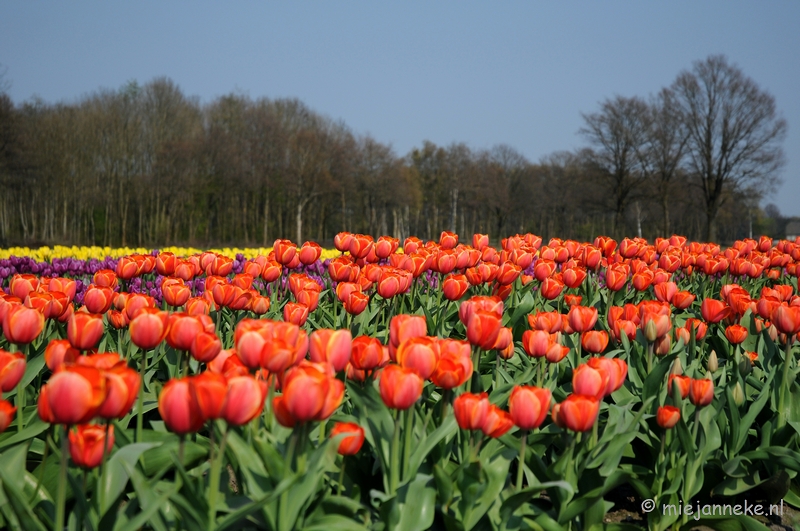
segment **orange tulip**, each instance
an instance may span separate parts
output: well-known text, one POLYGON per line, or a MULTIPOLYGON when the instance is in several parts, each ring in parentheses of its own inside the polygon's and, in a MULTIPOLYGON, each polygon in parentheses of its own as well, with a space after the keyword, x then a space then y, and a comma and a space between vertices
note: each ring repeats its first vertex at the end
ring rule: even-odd
POLYGON ((106 381, 107 395, 97 412, 97 416, 106 419, 120 419, 128 414, 137 398, 140 387, 140 375, 122 361, 114 366, 103 371, 106 381))
POLYGON ((45 422, 70 425, 86 423, 94 417, 106 398, 107 394, 106 377, 98 368, 81 366, 68 366, 56 372, 42 388, 40 392, 38 407, 40 416, 45 422))
MULTIPOLYGON (((74 363, 76 359, 80 356, 80 352, 71 346, 68 340, 53 340, 48 343, 44 354, 47 367, 54 372, 66 363, 74 363)), ((2 369, 3 364, 2 360, 3 352, 0 350, 0 382, 3 382, 2 369)), ((7 391, 3 385, 3 391, 7 391)))
POLYGON ((6 430, 13 420, 16 409, 11 403, 5 400, 0 400, 0 434, 6 430))
POLYGON ((495 344, 501 328, 501 317, 493 312, 485 310, 476 310, 471 316, 467 325, 467 339, 474 345, 480 346, 483 350, 490 350, 495 344))
POLYGON ((657 422, 660 427, 666 429, 671 429, 677 424, 680 419, 681 415, 680 409, 674 406, 667 405, 658 407, 656 418, 657 416, 657 422))
POLYGON ((656 297, 658 301, 664 302, 671 303, 675 295, 678 291, 677 284, 674 282, 663 282, 654 286, 654 292, 656 297))
POLYGON ((230 378, 227 382, 227 390, 224 405, 221 412, 221 416, 229 425, 240 426, 246 424, 259 415, 263 409, 265 398, 262 387, 254 377, 249 375, 230 378))
POLYGON ((617 390, 622 386, 627 375, 627 362, 618 358, 592 357, 587 361, 586 365, 600 372, 604 381, 607 381, 606 386, 603 392, 603 396, 608 396, 617 390))
POLYGON ((697 319, 691 318, 686 320, 685 324, 685 328, 691 333, 693 331, 695 335, 696 340, 702 340, 705 336, 708 329, 708 325, 704 322, 697 319))
POLYGON ((203 419, 210 420, 221 418, 228 391, 228 380, 224 375, 208 370, 196 376, 189 378, 189 389, 201 412, 203 419))
POLYGON ((390 355, 394 360, 396 350, 402 342, 414 337, 424 337, 427 333, 427 326, 425 316, 401 314, 393 317, 390 322, 389 333, 389 351, 390 355))
POLYGON ((29 344, 42 332, 44 325, 44 317, 42 313, 18 303, 12 303, 12 305, 8 308, 3 320, 3 331, 6 338, 9 342, 17 344, 29 344))
POLYGON ((83 468, 89 469, 94 468, 100 465, 102 461, 104 453, 110 453, 114 444, 114 429, 113 425, 108 427, 108 439, 106 436, 106 428, 103 426, 92 424, 79 425, 75 430, 70 430, 68 435, 70 456, 75 464, 83 468))
POLYGON ((348 422, 337 422, 332 429, 330 436, 334 438, 342 434, 346 435, 339 444, 337 451, 341 455, 356 455, 362 447, 365 437, 364 429, 357 424, 348 422))
POLYGON ((350 362, 355 369, 365 371, 371 371, 379 367, 382 361, 383 354, 382 345, 378 339, 367 336, 359 336, 352 340, 352 352, 350 362))
POLYGON ((691 382, 689 392, 689 399, 695 406, 700 407, 708 405, 713 401, 714 395, 714 385, 712 380, 708 379, 692 379, 691 382))
POLYGON ((124 304, 124 308, 129 321, 132 321, 143 308, 155 308, 155 300, 151 297, 139 294, 129 294, 125 300, 124 304))
POLYGON ((103 287, 115 288, 117 285, 117 276, 115 272, 109 269, 103 269, 97 271, 93 276, 92 283, 98 286, 103 287))
POLYGON ((608 333, 605 331, 597 331, 592 330, 581 333, 581 345, 584 350, 593 354, 599 354, 605 351, 609 340, 608 333))
POLYGON ((383 401, 389 408, 404 410, 410 408, 418 400, 421 395, 423 386, 423 380, 414 372, 396 365, 389 365, 382 370, 380 374, 379 390, 383 401))
POLYGON ((528 315, 527 319, 530 326, 533 330, 541 330, 550 333, 558 332, 562 330, 562 316, 557 312, 539 312, 535 314, 528 315))
POLYGON ((189 348, 189 352, 192 357, 199 362, 204 363, 209 363, 218 355, 221 350, 222 346, 220 339, 214 332, 202 331, 195 336, 189 348))
POLYGON ((701 314, 704 320, 710 323, 718 323, 727 317, 731 313, 731 309, 725 302, 709 298, 703 300, 701 307, 701 314))
POLYGON ((591 396, 601 400, 604 396, 609 383, 610 375, 606 371, 593 368, 586 364, 582 364, 574 369, 572 379, 573 391, 576 395, 591 396))
POLYGON ((68 323, 67 330, 67 336, 70 343, 74 348, 81 350, 88 350, 94 348, 100 340, 104 332, 102 315, 80 312, 74 314, 68 323))
POLYGON ((682 398, 685 399, 689 394, 692 380, 690 377, 686 376, 671 374, 668 379, 668 394, 671 396, 673 392, 673 389, 676 385, 682 398))
POLYGON ((446 276, 442 284, 443 295, 450 301, 455 301, 460 299, 463 297, 470 285, 465 275, 458 275, 453 274, 446 276))
POLYGON ((440 236, 439 245, 444 249, 451 249, 455 248, 458 243, 458 235, 452 232, 447 231, 443 231, 440 236))
POLYGON ((90 313, 102 314, 108 311, 111 306, 113 301, 114 293, 112 289, 108 287, 97 286, 93 284, 88 287, 88 288, 84 296, 84 304, 90 313))
POLYGON ((555 300, 562 292, 564 288, 563 282, 551 277, 544 279, 541 284, 541 293, 544 298, 548 300, 555 300))
POLYGON ((549 348, 557 342, 556 334, 551 334, 544 330, 533 330, 523 332, 522 342, 525 352, 530 356, 539 358, 545 356, 549 348))
POLYGON ((423 379, 428 379, 435 370, 438 360, 439 353, 437 344, 435 338, 427 337, 412 337, 401 343, 396 352, 396 360, 399 365, 414 372, 423 379))
POLYGON ((298 252, 298 254, 301 264, 308 265, 312 264, 318 260, 321 254, 322 249, 319 244, 309 241, 305 241, 298 252))
POLYGON ((351 255, 356 258, 364 258, 368 256, 373 249, 374 245, 373 239, 370 235, 357 234, 353 235, 348 249, 351 255))
POLYGON ((772 318, 774 324, 781 333, 791 336, 800 332, 800 306, 794 305, 790 306, 783 303, 773 311, 772 318))
POLYGON ((598 416, 600 403, 599 399, 595 397, 576 394, 571 394, 562 402, 558 406, 558 411, 554 408, 553 413, 554 417, 558 417, 557 424, 562 423, 565 428, 576 432, 585 432, 592 428, 598 416))
POLYGON ((297 249, 295 244, 289 240, 283 239, 277 239, 273 245, 273 251, 275 255, 275 260, 280 264, 284 266, 290 265, 297 253, 297 249))
POLYGON ((319 363, 328 363, 333 367, 336 372, 342 371, 350 360, 353 339, 350 330, 344 329, 340 330, 320 329, 313 332, 310 337, 310 350, 309 350, 311 361, 319 363))
POLYGON ((738 324, 734 324, 727 327, 725 331, 725 335, 729 342, 733 344, 739 344, 745 341, 748 335, 748 331, 745 327, 738 324))
POLYGON ((301 303, 289 302, 284 306, 283 313, 284 320, 287 322, 292 323, 298 326, 303 326, 308 318, 309 310, 308 306, 301 303))
POLYGON ((569 309, 568 318, 570 326, 575 332, 584 332, 593 329, 598 317, 598 310, 594 307, 574 306, 569 309))
POLYGON ((470 430, 480 430, 486 422, 486 418, 490 408, 490 404, 487 393, 476 394, 470 393, 463 393, 456 398, 453 402, 454 413, 458 424, 461 429, 470 430))
POLYGON ((186 313, 190 315, 208 315, 210 312, 210 303, 205 299, 201 297, 194 297, 187 300, 185 304, 186 313))
POLYGON ((606 271, 605 276, 606 284, 609 290, 614 291, 620 291, 625 285, 627 283, 629 272, 626 267, 622 267, 609 265, 608 269, 606 271))
POLYGON ((348 297, 348 298, 343 304, 345 311, 351 315, 358 315, 365 310, 369 302, 369 297, 367 294, 360 292, 352 292, 348 297))
POLYGON ((437 386, 446 389, 452 389, 461 385, 467 381, 473 372, 473 366, 471 358, 471 350, 468 342, 454 339, 442 339, 438 341, 439 354, 439 358, 434 371, 430 378, 433 383, 437 386))
POLYGON ((477 233, 473 235, 473 245, 472 245, 475 249, 482 250, 489 246, 489 238, 488 234, 481 234, 477 233))
POLYGON ((146 350, 152 349, 159 345, 165 338, 169 331, 169 314, 156 308, 144 307, 139 310, 136 316, 131 321, 129 325, 129 329, 131 341, 140 348, 146 350))
POLYGON ((332 379, 326 372, 322 365, 305 362, 288 371, 283 381, 282 389, 283 393, 281 397, 284 403, 286 410, 294 421, 300 423, 312 420, 321 420, 321 415, 332 386, 332 379))
POLYGON ((199 405, 191 387, 191 378, 171 379, 164 386, 158 398, 158 412, 169 430, 180 435, 197 432, 202 426, 205 420, 199 405))
POLYGON ((515 386, 509 398, 509 412, 515 425, 524 430, 531 430, 539 427, 547 416, 550 407, 551 393, 548 389, 544 389, 532 386, 515 386))
POLYGON ((185 313, 174 313, 169 316, 169 330, 165 338, 168 344, 173 348, 179 350, 188 351, 192 343, 197 335, 204 331, 203 323, 195 316, 189 315, 185 313))
POLYGON ((165 287, 162 283, 162 292, 165 302, 169 305, 175 307, 184 306, 191 296, 191 289, 181 282, 182 283, 170 283, 165 287))
POLYGON ((499 438, 510 430, 514 425, 513 421, 509 413, 494 405, 490 405, 487 414, 486 419, 481 428, 484 434, 493 438, 499 438))
POLYGON ((12 276, 9 285, 10 293, 21 300, 23 300, 32 292, 36 291, 39 285, 39 278, 31 274, 16 274, 12 276))
POLYGON ((0 390, 3 392, 9 392, 15 388, 24 374, 26 366, 26 359, 23 354, 11 353, 0 349, 0 390))

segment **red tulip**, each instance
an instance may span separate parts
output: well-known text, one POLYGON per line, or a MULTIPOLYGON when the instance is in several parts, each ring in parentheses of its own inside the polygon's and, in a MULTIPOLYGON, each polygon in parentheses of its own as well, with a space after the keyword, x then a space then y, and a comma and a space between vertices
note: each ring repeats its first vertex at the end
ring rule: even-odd
POLYGON ((265 397, 261 385, 253 376, 247 375, 230 378, 227 382, 228 386, 224 406, 221 412, 221 416, 229 425, 240 426, 246 424, 259 415, 263 409, 265 397))
POLYGON ((597 418, 599 411, 600 401, 595 397, 575 394, 571 394, 562 402, 558 406, 558 412, 554 406, 553 416, 558 418, 557 424, 562 423, 564 427, 572 431, 579 432, 585 432, 592 428, 597 418))
POLYGON ((273 250, 275 255, 275 259, 280 265, 288 266, 295 258, 297 251, 296 245, 289 240, 283 239, 277 239, 273 245, 273 250))
POLYGON ((606 271, 605 276, 606 284, 609 290, 614 291, 618 291, 622 289, 627 282, 629 274, 628 268, 618 264, 609 266, 606 271))
POLYGON ((124 301, 124 309, 129 321, 133 320, 143 308, 155 308, 155 300, 151 297, 139 294, 128 294, 124 301))
POLYGON ((44 325, 44 316, 39 311, 27 307, 18 303, 14 303, 8 308, 3 320, 3 331, 6 338, 10 343, 21 344, 29 344, 42 332, 44 325))
POLYGON ((104 327, 102 315, 80 312, 76 312, 68 322, 67 331, 67 336, 70 343, 74 348, 81 350, 88 350, 94 348, 99 342, 104 332, 104 327))
MULTIPOLYGON (((333 412, 328 402, 331 400, 340 402, 344 391, 341 381, 332 378, 326 371, 325 366, 308 362, 304 362, 289 370, 284 378, 282 388, 283 393, 281 397, 286 410, 294 422, 306 422, 312 420, 322 420, 333 412)), ((339 406, 336 402, 333 409, 339 406)))
POLYGON ((484 434, 493 438, 499 438, 510 430, 514 425, 513 421, 509 413, 494 405, 490 405, 485 421, 481 428, 484 434))
POLYGON ((695 406, 700 407, 708 405, 713 401, 714 395, 714 385, 712 380, 708 379, 692 379, 691 382, 689 392, 689 399, 695 406))
POLYGON ((557 312, 539 312, 535 314, 528 315, 527 319, 530 326, 533 330, 541 330, 550 333, 558 332, 562 330, 562 315, 557 312))
POLYGON ((686 376, 671 374, 668 379, 668 393, 670 396, 672 395, 674 386, 677 386, 680 394, 684 400, 689 394, 692 380, 690 377, 686 376))
POLYGON ((458 424, 461 429, 470 430, 477 430, 481 429, 485 423, 490 406, 487 393, 476 394, 470 393, 463 393, 456 398, 453 402, 454 413, 458 424))
POLYGON ((310 337, 310 349, 309 351, 311 360, 318 363, 328 363, 333 367, 336 372, 342 371, 350 360, 352 345, 352 335, 350 330, 345 329, 339 330, 321 329, 313 332, 310 337))
POLYGON ((443 293, 446 298, 451 301, 455 301, 461 299, 464 295, 469 287, 469 283, 465 275, 458 275, 452 274, 445 277, 442 286, 443 293))
POLYGON ((301 264, 308 265, 312 264, 318 260, 321 254, 322 249, 319 244, 309 241, 305 241, 298 252, 298 254, 301 264))
POLYGON ((89 469, 94 468, 100 465, 102 461, 104 453, 109 454, 113 448, 114 442, 114 429, 113 425, 108 427, 108 439, 106 436, 106 430, 105 426, 90 424, 78 425, 76 429, 70 431, 68 435, 70 456, 75 464, 83 468, 89 469))
POLYGON ((345 433, 346 436, 341 439, 337 451, 341 455, 354 455, 358 453, 362 446, 365 438, 364 430, 358 424, 347 422, 337 422, 332 429, 330 436, 334 438, 345 433))
POLYGON ((139 310, 136 315, 131 321, 129 325, 129 329, 131 341, 140 348, 146 350, 152 349, 159 345, 165 338, 169 331, 169 313, 150 307, 144 307, 139 310))
POLYGON ((356 258, 364 258, 368 256, 373 249, 374 244, 372 236, 360 234, 353 235, 348 249, 352 256, 356 258))
POLYGON ((390 322, 389 337, 389 352, 392 359, 395 359, 395 353, 400 344, 408 339, 415 337, 424 337, 427 333, 427 326, 425 316, 401 314, 393 317, 390 322))
POLYGON ((593 329, 598 317, 598 310, 594 307, 574 306, 569 309, 568 318, 570 326, 575 332, 584 332, 593 329))
POLYGON ((367 336, 359 336, 352 340, 352 348, 350 362, 356 370, 371 371, 379 367, 382 361, 383 355, 382 345, 378 339, 367 336))
POLYGON ((187 378, 171 379, 164 386, 158 398, 158 412, 169 430, 180 435, 197 432, 203 425, 205 419, 191 387, 191 379, 187 378))
POLYGON ((551 334, 544 330, 533 330, 523 332, 522 342, 524 350, 529 356, 536 357, 544 357, 550 347, 554 345, 557 341, 557 337, 556 334, 551 334))
POLYGON ((548 300, 554 300, 560 295, 564 288, 563 282, 551 277, 544 279, 541 284, 541 293, 544 298, 548 300))
POLYGON ((603 396, 608 396, 620 388, 623 384, 627 374, 627 362, 618 358, 592 357, 587 361, 586 365, 600 372, 603 380, 607 381, 606 386, 603 392, 603 396))
POLYGON ((703 300, 701 307, 701 314, 704 320, 710 323, 718 323, 724 319, 730 314, 732 310, 725 302, 709 298, 703 300))
POLYGON ((476 310, 471 316, 467 325, 467 339, 474 345, 480 346, 483 350, 490 350, 494 345, 500 332, 501 326, 501 317, 493 312, 485 310, 476 310))
POLYGON ((358 315, 365 310, 369 302, 369 296, 364 293, 358 292, 352 292, 343 304, 346 312, 351 315, 358 315))
POLYGON ((591 396, 601 400, 605 396, 605 392, 608 386, 610 375, 605 371, 598 370, 586 364, 582 364, 574 369, 572 379, 573 391, 576 395, 591 396))
POLYGON ((389 408, 403 410, 410 408, 419 398, 422 392, 423 384, 423 379, 411 370, 403 368, 397 365, 390 365, 381 370, 379 386, 381 396, 383 401, 389 408))
POLYGON ((182 283, 170 283, 165 287, 162 283, 162 292, 165 302, 172 307, 179 307, 185 305, 191 296, 191 289, 181 282, 182 283))
POLYGON ((0 400, 0 433, 4 432, 9 426, 13 420, 16 409, 11 403, 5 400, 0 400))
POLYGON ((657 422, 660 427, 666 429, 671 429, 677 424, 680 419, 681 415, 680 409, 674 406, 667 405, 663 406, 660 406, 657 411, 657 422))
POLYGON ((23 300, 32 292, 36 291, 39 285, 39 278, 31 274, 16 274, 12 276, 9 284, 10 294, 23 300))
POLYGON ((549 411, 550 407, 551 394, 549 390, 531 386, 515 386, 509 398, 509 412, 515 425, 524 430, 531 430, 539 427, 546 417, 549 411))
POLYGON ((773 311, 772 319, 774 324, 781 333, 791 336, 800 332, 800 306, 790 306, 783 303, 773 311))
POLYGON ((452 339, 440 339, 438 342, 439 354, 439 358, 434 371, 430 378, 433 383, 437 386, 446 389, 452 389, 461 385, 466 382, 473 372, 473 367, 469 342, 452 339))
MULTIPOLYGON (((54 372, 66 363, 74 363, 76 359, 80 356, 80 352, 71 346, 68 340, 53 340, 48 343, 44 354, 47 367, 54 372)), ((2 352, 0 352, 0 382, 2 379, 2 352)))
POLYGON ((412 337, 401 343, 396 352, 396 361, 403 368, 411 370, 423 379, 428 379, 434 371, 437 365, 439 353, 437 344, 435 338, 427 337, 412 337))
POLYGON ((205 420, 221 418, 223 409, 228 391, 228 380, 224 375, 208 370, 196 376, 189 378, 190 391, 201 412, 202 416, 205 420))
POLYGON ((308 318, 309 310, 308 306, 301 303, 289 302, 284 306, 283 313, 284 320, 287 322, 292 323, 298 326, 303 326, 308 318))
POLYGON ((120 419, 128 414, 137 398, 140 387, 140 375, 122 361, 114 366, 103 371, 106 381, 107 394, 96 415, 105 419, 120 419))
POLYGON ((221 342, 218 336, 212 332, 204 331, 197 334, 193 340, 189 348, 190 355, 199 362, 204 363, 209 363, 218 355, 221 350, 222 346, 221 342))
POLYGON ((609 340, 608 333, 605 331, 599 331, 592 330, 581 333, 581 345, 584 350, 593 354, 599 354, 605 351, 609 340))
POLYGON ((95 367, 71 366, 62 369, 55 373, 43 387, 40 392, 38 406, 40 417, 46 422, 57 424, 75 425, 88 422, 95 416, 107 395, 106 376, 95 367))
POLYGON ((3 392, 10 392, 15 388, 23 376, 26 368, 26 359, 23 354, 11 353, 0 349, 0 390, 3 392))
POLYGON ((739 344, 745 341, 748 335, 748 331, 745 327, 738 324, 734 324, 727 327, 725 331, 725 335, 729 342, 733 344, 739 344))

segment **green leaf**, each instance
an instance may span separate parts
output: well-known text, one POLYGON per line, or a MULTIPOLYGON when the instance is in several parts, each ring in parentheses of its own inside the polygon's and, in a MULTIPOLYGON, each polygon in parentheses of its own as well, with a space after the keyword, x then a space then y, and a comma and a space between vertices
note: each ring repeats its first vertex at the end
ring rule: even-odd
POLYGON ((500 508, 500 514, 503 521, 508 520, 515 511, 526 503, 536 495, 550 488, 557 488, 565 491, 568 497, 574 495, 574 489, 567 481, 552 481, 528 487, 520 491, 515 493, 506 499, 502 504, 500 508))
POLYGON ((302 529, 305 531, 351 531, 366 530, 368 529, 359 522, 351 518, 336 514, 325 515, 306 524, 302 529))
POLYGON ((129 468, 133 468, 138 461, 143 452, 159 446, 163 443, 139 443, 126 445, 115 452, 107 462, 103 476, 100 480, 98 487, 102 492, 101 498, 104 502, 100 508, 100 514, 104 515, 117 499, 124 491, 129 479, 129 476, 123 463, 127 464, 129 468))
POLYGON ((37 415, 31 423, 31 421, 25 426, 21 432, 15 433, 9 433, 7 437, 0 439, 0 450, 1 450, 28 440, 33 438, 45 431, 51 425, 44 422, 37 415))
POLYGON ((429 529, 433 523, 435 510, 436 492, 433 477, 429 475, 418 474, 414 479, 401 487, 395 496, 381 505, 380 513, 387 531, 421 531, 429 529))
POLYGON ((457 432, 458 428, 455 418, 455 415, 451 414, 429 435, 423 440, 422 444, 418 445, 411 455, 409 466, 409 474, 416 474, 425 459, 432 450, 443 440, 447 437, 457 432))

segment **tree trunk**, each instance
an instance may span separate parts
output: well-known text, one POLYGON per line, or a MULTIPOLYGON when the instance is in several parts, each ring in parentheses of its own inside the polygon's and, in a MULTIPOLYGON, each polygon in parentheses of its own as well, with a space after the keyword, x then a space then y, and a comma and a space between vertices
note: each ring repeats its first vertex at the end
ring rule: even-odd
POLYGON ((304 202, 300 201, 302 202, 298 202, 296 212, 296 242, 299 246, 302 242, 302 217, 304 205, 304 202))

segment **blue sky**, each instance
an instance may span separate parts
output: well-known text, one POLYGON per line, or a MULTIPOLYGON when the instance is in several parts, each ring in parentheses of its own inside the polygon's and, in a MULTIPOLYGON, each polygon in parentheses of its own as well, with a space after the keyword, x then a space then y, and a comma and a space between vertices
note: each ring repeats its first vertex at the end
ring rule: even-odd
POLYGON ((781 189, 763 203, 774 202, 785 216, 800 214, 800 1, 544 2, 159 2, 26 2, 10 0, 0 3, 0 62, 6 67, 15 103, 37 96, 49 102, 71 101, 101 88, 118 88, 130 79, 144 83, 159 75, 171 78, 187 93, 205 102, 232 92, 256 97, 298 97, 318 112, 343 121, 359 134, 367 134, 392 145, 400 156, 427 139, 441 145, 462 141, 477 149, 507 143, 535 162, 553 151, 575 149, 586 144, 577 133, 582 124, 580 113, 596 111, 599 101, 617 94, 647 96, 670 84, 681 70, 711 54, 723 53, 776 98, 778 108, 790 127, 784 146, 787 160, 781 189))

